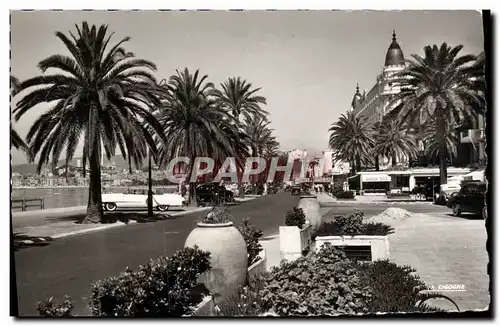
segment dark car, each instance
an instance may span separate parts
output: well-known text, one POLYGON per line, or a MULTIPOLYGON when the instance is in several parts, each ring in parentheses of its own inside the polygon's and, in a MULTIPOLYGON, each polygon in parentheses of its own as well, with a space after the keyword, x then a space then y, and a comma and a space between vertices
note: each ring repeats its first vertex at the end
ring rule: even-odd
POLYGON ((291 194, 294 195, 301 195, 302 193, 302 188, 299 186, 293 186, 291 190, 291 194))
POLYGON ((471 213, 479 215, 487 215, 486 205, 485 201, 486 183, 482 182, 470 182, 462 185, 460 192, 454 196, 449 199, 447 203, 447 207, 451 208, 454 216, 459 216, 463 213, 471 213))
POLYGON ((216 205, 221 203, 225 203, 234 201, 234 195, 232 191, 228 190, 223 186, 216 183, 207 184, 201 185, 196 188, 196 199, 199 206, 216 205))

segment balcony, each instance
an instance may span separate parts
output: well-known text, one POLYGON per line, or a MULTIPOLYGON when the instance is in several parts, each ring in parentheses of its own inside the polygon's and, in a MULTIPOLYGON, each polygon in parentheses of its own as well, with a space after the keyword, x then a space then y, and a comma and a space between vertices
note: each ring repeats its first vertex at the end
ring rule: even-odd
POLYGON ((460 142, 463 143, 477 143, 485 140, 485 136, 484 129, 469 129, 469 130, 461 132, 460 135, 460 142))

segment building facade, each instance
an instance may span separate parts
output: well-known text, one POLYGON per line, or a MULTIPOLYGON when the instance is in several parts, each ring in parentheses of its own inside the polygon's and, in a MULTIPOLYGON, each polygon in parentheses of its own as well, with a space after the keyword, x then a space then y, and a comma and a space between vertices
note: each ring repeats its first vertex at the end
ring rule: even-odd
MULTIPOLYGON (((377 76, 375 84, 368 91, 364 90, 361 94, 358 84, 352 100, 350 110, 360 117, 366 118, 371 125, 375 125, 376 122, 380 122, 393 106, 390 105, 394 98, 394 96, 400 92, 400 86, 395 80, 395 75, 403 70, 407 67, 402 49, 397 40, 395 31, 393 31, 392 40, 386 53, 384 65, 380 74, 377 76)), ((486 162, 485 151, 484 115, 479 115, 477 120, 471 124, 467 124, 456 130, 459 141, 457 144, 457 156, 451 165, 464 167, 469 166, 484 166, 486 162)), ((423 144, 419 142, 420 156, 415 162, 410 162, 410 157, 397 157, 397 162, 392 162, 390 158, 379 157, 379 164, 380 170, 385 170, 395 165, 426 166, 437 164, 436 159, 429 159, 425 153, 423 144)))

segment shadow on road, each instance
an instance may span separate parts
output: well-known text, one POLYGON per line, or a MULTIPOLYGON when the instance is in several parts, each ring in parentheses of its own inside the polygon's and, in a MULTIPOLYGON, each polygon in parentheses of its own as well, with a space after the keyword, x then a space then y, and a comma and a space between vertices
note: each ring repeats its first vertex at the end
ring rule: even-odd
POLYGON ((19 251, 19 250, 31 247, 35 247, 46 246, 50 244, 53 240, 51 237, 34 237, 19 233, 14 233, 13 236, 13 243, 14 243, 13 247, 14 251, 19 251))

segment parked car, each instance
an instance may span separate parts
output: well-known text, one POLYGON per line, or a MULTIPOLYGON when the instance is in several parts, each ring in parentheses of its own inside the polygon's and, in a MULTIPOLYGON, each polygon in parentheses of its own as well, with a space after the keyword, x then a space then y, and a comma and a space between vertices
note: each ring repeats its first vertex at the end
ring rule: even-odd
POLYGON ((217 183, 210 183, 201 185, 196 188, 196 199, 199 206, 215 205, 222 203, 230 202, 234 201, 234 195, 232 191, 226 189, 224 186, 217 183))
POLYGON ((459 192, 454 196, 449 199, 447 203, 447 207, 451 208, 454 216, 459 216, 463 213, 471 213, 481 215, 487 214, 487 209, 485 209, 486 205, 485 201, 486 183, 482 182, 467 182, 469 183, 463 184, 459 192))
MULTIPOLYGON (((103 208, 107 211, 114 211, 118 209, 147 209, 147 201, 148 197, 146 189, 139 191, 129 191, 126 193, 106 193, 102 194, 102 198, 103 208)), ((184 197, 176 193, 167 193, 165 194, 153 193, 153 207, 160 211, 166 211, 172 207, 181 207, 186 204, 184 197)))
POLYGON ((291 194, 294 195, 301 195, 302 193, 302 188, 299 186, 293 186, 291 190, 291 194))
POLYGON ((440 186, 440 191, 438 195, 436 197, 435 203, 441 205, 446 205, 448 201, 451 197, 455 195, 459 192, 461 187, 459 183, 454 182, 450 182, 452 183, 445 184, 440 186))

